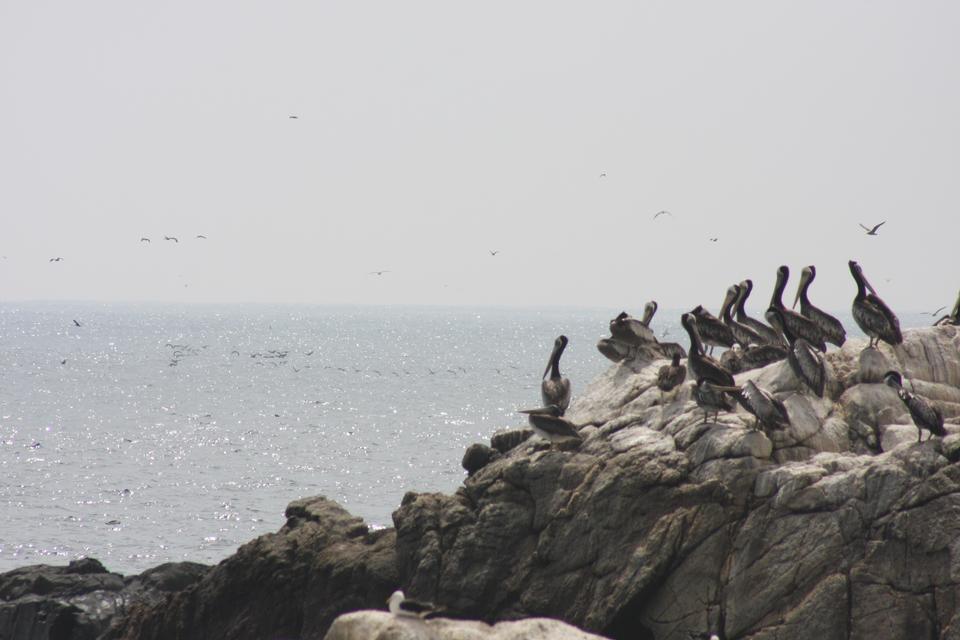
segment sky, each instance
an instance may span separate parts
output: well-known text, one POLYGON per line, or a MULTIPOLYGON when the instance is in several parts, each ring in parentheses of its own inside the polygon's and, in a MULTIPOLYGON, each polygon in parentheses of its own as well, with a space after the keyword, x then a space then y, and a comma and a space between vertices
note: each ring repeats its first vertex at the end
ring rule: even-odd
POLYGON ((931 310, 954 302, 960 282, 960 4, 953 2, 467 2, 166 1, 0 2, 0 276, 0 301, 44 300, 565 306, 626 308, 638 313, 649 298, 666 308, 719 307, 727 286, 750 276, 758 308, 769 298, 778 264, 791 266, 790 298, 803 265, 818 267, 810 298, 824 309, 848 309, 856 290, 846 262, 856 258, 881 297, 896 310, 931 310), (885 222, 875 237, 859 228, 885 222))

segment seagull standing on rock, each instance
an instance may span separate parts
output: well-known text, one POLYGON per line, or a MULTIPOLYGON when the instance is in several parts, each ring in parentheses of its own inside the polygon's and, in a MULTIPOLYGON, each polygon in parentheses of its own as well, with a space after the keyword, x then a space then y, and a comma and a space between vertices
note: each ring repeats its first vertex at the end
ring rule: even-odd
POLYGON ((421 619, 425 619, 438 614, 438 610, 430 603, 425 603, 410 599, 407 599, 402 590, 397 590, 392 593, 387 602, 390 613, 395 616, 421 619))

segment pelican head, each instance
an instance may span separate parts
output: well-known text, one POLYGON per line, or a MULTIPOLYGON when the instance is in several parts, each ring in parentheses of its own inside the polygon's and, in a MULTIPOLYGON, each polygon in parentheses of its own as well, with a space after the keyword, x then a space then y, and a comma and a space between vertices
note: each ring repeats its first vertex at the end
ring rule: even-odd
POLYGON ((887 372, 884 376, 884 383, 893 388, 898 389, 902 387, 902 379, 901 375, 896 371, 892 370, 887 372))
POLYGON ((851 273, 856 281, 863 284, 869 292, 876 296, 877 295, 871 284, 867 280, 863 274, 862 268, 855 260, 850 260, 848 263, 851 273))
POLYGON ((568 339, 565 335, 561 335, 555 339, 553 350, 542 377, 545 378, 556 361, 557 363, 568 343, 568 339))
POLYGON ((658 308, 657 301, 652 301, 647 302, 644 309, 644 314, 641 323, 646 326, 649 326, 649 324, 656 312, 658 308))
POLYGON ((792 308, 796 308, 798 301, 800 300, 801 294, 808 282, 814 280, 816 272, 815 268, 812 264, 803 268, 801 272, 800 282, 799 282, 794 302, 793 303, 792 308))

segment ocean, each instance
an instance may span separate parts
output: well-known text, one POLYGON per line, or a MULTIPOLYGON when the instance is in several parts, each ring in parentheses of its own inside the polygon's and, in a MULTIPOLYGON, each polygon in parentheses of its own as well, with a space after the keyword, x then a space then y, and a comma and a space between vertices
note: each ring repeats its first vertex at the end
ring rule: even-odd
MULTIPOLYGON (((594 347, 617 310, 412 307, 237 306, 80 303, 4 303, 0 311, 0 571, 35 563, 63 564, 82 555, 100 559, 109 569, 130 575, 169 560, 216 563, 258 535, 279 529, 287 503, 309 495, 327 495, 374 526, 392 526, 391 516, 406 491, 454 491, 466 475, 459 464, 466 446, 487 441, 495 431, 526 424, 517 409, 540 405, 539 384, 555 338, 563 332, 570 340, 560 368, 571 379, 574 396, 610 364, 594 347)), ((651 325, 659 336, 688 345, 676 311, 661 310, 651 325)), ((904 327, 930 323, 929 316, 902 316, 904 327)), ((850 335, 859 335, 853 321, 840 315, 850 335)))

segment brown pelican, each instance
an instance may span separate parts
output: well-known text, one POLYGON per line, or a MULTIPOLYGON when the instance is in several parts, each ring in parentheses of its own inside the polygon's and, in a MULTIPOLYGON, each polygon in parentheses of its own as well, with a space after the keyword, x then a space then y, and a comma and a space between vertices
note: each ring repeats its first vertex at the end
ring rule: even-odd
POLYGON ((857 293, 852 305, 852 315, 857 324, 870 338, 868 346, 874 346, 882 340, 893 346, 902 343, 903 339, 898 319, 885 303, 880 299, 862 273, 862 269, 856 261, 850 260, 848 264, 849 268, 858 288, 857 293))
POLYGON ((656 342, 656 337, 652 330, 641 322, 642 321, 632 317, 624 311, 611 321, 609 326, 611 334, 614 338, 631 345, 636 345, 656 342))
MULTIPOLYGON (((782 295, 789 277, 789 269, 785 264, 778 267, 775 287, 771 298, 770 307, 775 308, 780 312, 784 324, 796 338, 801 338, 822 352, 826 351, 826 346, 822 332, 818 326, 811 320, 798 313, 786 308, 782 302, 782 295)), ((769 317, 765 316, 769 322, 769 317)))
POLYGON ((560 375, 559 362, 563 352, 567 345, 568 339, 564 334, 555 339, 553 350, 544 372, 541 387, 541 395, 544 406, 556 405, 560 410, 560 416, 564 413, 570 402, 571 394, 571 387, 569 379, 560 375), (551 377, 547 378, 548 372, 551 377))
POLYGON ((644 326, 649 327, 650 322, 658 309, 658 305, 656 301, 651 300, 645 304, 643 316, 640 321, 644 326))
POLYGON ((875 225, 871 228, 866 226, 861 223, 858 223, 866 232, 867 235, 876 236, 878 231, 879 227, 886 223, 884 221, 875 225))
POLYGON ((759 345, 764 344, 764 339, 755 331, 749 327, 736 321, 732 318, 731 311, 734 304, 740 295, 740 289, 739 285, 732 285, 727 291, 721 311, 721 321, 730 328, 734 339, 742 348, 746 349, 751 343, 759 345))
POLYGON ((548 441, 553 442, 572 438, 578 440, 582 440, 582 438, 572 423, 562 417, 562 410, 554 404, 541 408, 522 410, 518 411, 528 415, 528 420, 535 433, 548 441))
POLYGON ((703 423, 707 421, 708 415, 712 412, 716 414, 716 419, 718 419, 720 411, 734 411, 734 406, 731 400, 721 388, 733 388, 733 385, 716 385, 702 378, 698 378, 696 382, 692 384, 692 395, 697 405, 704 410, 704 418, 703 423))
POLYGON ((820 329, 825 340, 839 347, 843 345, 846 337, 845 330, 838 319, 815 306, 808 300, 808 288, 816 276, 816 270, 814 265, 810 265, 802 269, 801 276, 793 306, 795 308, 799 300, 801 314, 814 322, 820 329))
POLYGON ((687 365, 693 375, 697 380, 702 379, 721 386, 734 386, 734 380, 732 374, 711 357, 703 353, 703 348, 699 332, 699 322, 693 314, 687 313, 682 315, 681 320, 682 325, 690 337, 691 345, 688 354, 687 365))
POLYGON ((745 310, 745 304, 747 299, 752 291, 753 285, 752 280, 746 279, 739 284, 739 293, 735 304, 736 310, 736 320, 740 323, 754 330, 763 340, 765 344, 786 346, 779 332, 767 325, 761 321, 748 316, 745 310))
POLYGON ((914 423, 918 428, 918 443, 922 438, 922 429, 926 429, 931 432, 931 439, 934 435, 942 437, 947 435, 942 414, 939 408, 918 395, 903 389, 901 375, 895 371, 888 371, 884 377, 884 382, 895 390, 901 400, 907 407, 914 423))
POLYGON ((786 322, 782 310, 772 305, 767 311, 765 316, 772 325, 782 331, 789 344, 787 359, 795 375, 805 384, 816 393, 817 397, 823 397, 826 377, 824 364, 821 354, 804 338, 796 336, 786 322))
POLYGON ((635 351, 635 347, 612 337, 600 339, 597 344, 597 348, 605 357, 614 362, 619 362, 631 356, 635 351))
POLYGON ((762 427, 766 430, 785 429, 789 426, 790 422, 788 413, 784 404, 769 392, 759 387, 752 380, 747 382, 741 387, 732 389, 738 392, 736 396, 738 403, 756 418, 754 429, 762 427))
POLYGON ((407 599, 402 590, 395 590, 387 601, 389 612, 393 615, 399 617, 408 617, 425 619, 437 614, 438 610, 431 604, 409 599, 407 599))
POLYGON ((786 346, 767 344, 761 345, 751 345, 745 349, 725 351, 720 360, 721 365, 734 374, 762 367, 787 358, 788 350, 786 346))
MULTIPOLYGON (((934 326, 945 324, 952 325, 960 325, 960 293, 950 314, 942 317, 934 322, 934 326)), ((934 315, 940 311, 938 310, 934 315)))
POLYGON ((657 387, 664 393, 668 392, 683 383, 686 377, 686 367, 680 364, 680 355, 675 353, 672 357, 672 361, 670 365, 664 365, 658 370, 657 387))
POLYGON ((697 305, 691 312, 696 318, 698 332, 704 344, 711 347, 711 351, 713 346, 732 347, 734 343, 734 337, 732 332, 728 326, 724 324, 715 316, 714 316, 701 305, 697 305))
POLYGON ((664 356, 672 358, 675 354, 682 358, 686 358, 687 356, 686 350, 679 344, 674 342, 659 342, 657 345, 664 356))

